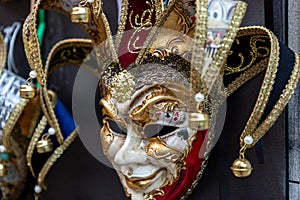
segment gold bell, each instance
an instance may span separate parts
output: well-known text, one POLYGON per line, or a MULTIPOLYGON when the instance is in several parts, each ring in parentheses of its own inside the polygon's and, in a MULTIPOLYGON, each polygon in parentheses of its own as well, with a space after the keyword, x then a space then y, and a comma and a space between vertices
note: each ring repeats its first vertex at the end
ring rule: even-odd
POLYGON ((53 149, 53 144, 51 140, 49 139, 45 139, 43 138, 37 142, 37 152, 40 153, 47 153, 52 151, 53 149))
POLYGON ((22 98, 29 99, 34 98, 37 94, 37 87, 33 85, 21 85, 20 88, 20 95, 22 98))
POLYGON ((232 165, 231 169, 233 173, 236 177, 246 177, 250 175, 253 169, 251 164, 247 159, 243 158, 239 158, 235 160, 232 165))
POLYGON ((7 174, 7 170, 4 164, 0 163, 0 177, 2 177, 6 175, 7 174))
POLYGON ((90 13, 90 9, 87 7, 73 7, 71 13, 71 21, 74 23, 88 23, 89 21, 90 13))
POLYGON ((209 118, 207 114, 201 113, 191 113, 189 119, 189 128, 193 129, 194 130, 207 130, 209 127, 209 118))

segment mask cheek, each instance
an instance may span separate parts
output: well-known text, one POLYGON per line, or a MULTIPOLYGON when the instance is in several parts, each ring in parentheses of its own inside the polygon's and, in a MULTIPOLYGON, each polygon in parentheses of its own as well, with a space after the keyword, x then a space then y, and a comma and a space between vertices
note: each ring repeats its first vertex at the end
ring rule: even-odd
POLYGON ((117 134, 112 132, 111 131, 105 123, 103 127, 102 127, 100 135, 103 152, 110 161, 112 161, 114 158, 116 154, 121 148, 125 141, 126 137, 122 135, 117 134))
POLYGON ((166 162, 167 163, 171 163, 169 162, 175 163, 180 160, 183 156, 183 152, 178 151, 169 147, 162 141, 158 138, 150 138, 147 144, 146 145, 146 151, 149 156, 156 160, 161 160, 166 162))
POLYGON ((161 137, 161 139, 168 147, 176 149, 176 150, 181 152, 185 152, 189 146, 189 142, 193 137, 191 136, 195 135, 194 131, 190 130, 186 128, 182 128, 184 129, 180 129, 170 135, 169 135, 166 137, 161 137))

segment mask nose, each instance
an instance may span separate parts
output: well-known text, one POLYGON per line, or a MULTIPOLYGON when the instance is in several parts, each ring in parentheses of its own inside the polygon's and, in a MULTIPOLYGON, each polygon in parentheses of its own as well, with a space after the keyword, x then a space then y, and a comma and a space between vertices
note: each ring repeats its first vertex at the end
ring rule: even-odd
POLYGON ((136 135, 127 135, 126 139, 123 145, 120 149, 116 154, 114 160, 115 163, 119 165, 138 164, 145 164, 147 161, 147 154, 144 149, 144 145, 143 140, 140 136, 136 135))

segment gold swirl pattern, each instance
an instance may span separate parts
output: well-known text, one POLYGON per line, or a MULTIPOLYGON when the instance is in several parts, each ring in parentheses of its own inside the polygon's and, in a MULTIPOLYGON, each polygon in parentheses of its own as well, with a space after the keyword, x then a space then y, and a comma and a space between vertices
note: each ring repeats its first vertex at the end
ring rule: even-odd
MULTIPOLYGON (((259 58, 265 58, 269 56, 270 52, 269 48, 266 45, 266 41, 270 40, 269 39, 266 35, 255 35, 250 38, 250 52, 242 52, 238 53, 238 57, 239 57, 241 61, 237 67, 230 67, 226 65, 225 71, 225 75, 229 75, 235 73, 239 73, 245 71, 251 67, 259 58), (245 65, 245 56, 250 57, 251 59, 248 64, 246 63, 245 65)), ((236 39, 236 44, 240 45, 240 43, 238 39, 236 39)), ((234 54, 232 50, 229 55, 230 55, 234 54)))
POLYGON ((132 29, 133 27, 134 31, 128 42, 127 46, 128 52, 136 54, 140 52, 138 51, 144 47, 142 46, 138 46, 137 44, 140 39, 141 38, 137 35, 143 30, 149 30, 151 29, 153 25, 152 22, 152 17, 154 13, 155 9, 155 4, 152 0, 148 1, 146 1, 146 3, 149 7, 149 9, 145 10, 141 15, 137 14, 134 17, 134 11, 132 10, 129 15, 129 22, 132 29))

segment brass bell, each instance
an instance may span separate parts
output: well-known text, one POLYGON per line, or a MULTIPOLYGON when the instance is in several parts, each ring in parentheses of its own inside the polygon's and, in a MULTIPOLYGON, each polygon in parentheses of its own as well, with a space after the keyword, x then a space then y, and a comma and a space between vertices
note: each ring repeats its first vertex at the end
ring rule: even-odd
POLYGON ((34 98, 37 94, 37 87, 33 85, 21 85, 20 88, 20 95, 22 98, 29 99, 34 98))
POLYGON ((53 149, 53 144, 51 140, 49 139, 45 139, 43 138, 37 142, 37 152, 40 153, 47 153, 52 151, 53 149))
POLYGON ((87 7, 73 7, 71 13, 71 21, 74 23, 89 23, 90 15, 90 9, 87 7))
POLYGON ((0 177, 2 177, 6 175, 7 174, 7 170, 4 164, 0 163, 0 177))
POLYGON ((250 175, 251 175, 251 173, 253 169, 251 164, 247 159, 243 158, 239 158, 235 160, 232 165, 231 169, 233 173, 236 177, 246 177, 250 175))
POLYGON ((189 128, 193 129, 194 130, 207 130, 209 127, 209 118, 207 114, 201 113, 191 113, 189 119, 189 128))

